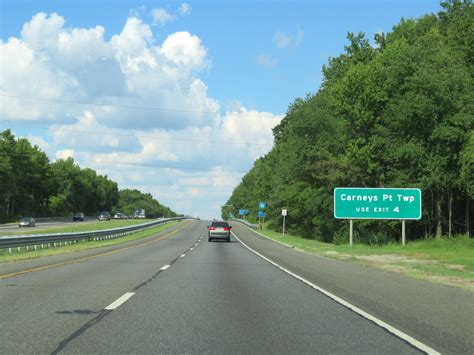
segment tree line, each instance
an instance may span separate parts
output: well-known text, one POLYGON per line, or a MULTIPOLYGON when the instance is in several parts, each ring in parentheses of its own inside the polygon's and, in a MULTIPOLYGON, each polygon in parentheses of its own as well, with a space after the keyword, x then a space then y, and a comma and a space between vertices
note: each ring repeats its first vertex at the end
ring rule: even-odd
POLYGON ((175 217, 178 215, 168 207, 161 204, 148 193, 143 193, 138 190, 134 189, 124 189, 119 191, 119 198, 117 208, 121 212, 131 216, 136 209, 145 209, 147 218, 170 217, 175 217))
POLYGON ((177 214, 170 209, 162 205, 149 194, 145 194, 137 190, 119 190, 117 183, 89 168, 82 168, 75 162, 73 158, 61 159, 51 163, 45 153, 40 150, 38 146, 32 144, 25 138, 16 138, 9 129, 0 132, 0 222, 14 221, 22 216, 29 215, 37 217, 60 216, 67 216, 77 212, 82 212, 88 215, 95 215, 102 211, 114 212, 118 211, 131 215, 135 209, 145 209, 148 217, 171 217, 177 214))
MULTIPOLYGON (((408 237, 412 239, 470 232, 470 220, 473 216, 474 178, 474 10, 471 0, 441 2, 442 10, 437 14, 429 14, 417 19, 402 19, 389 34, 376 34, 372 45, 363 33, 348 33, 348 42, 342 54, 330 60, 323 68, 323 81, 317 93, 298 98, 290 105, 284 119, 273 129, 274 145, 270 152, 255 162, 253 167, 243 178, 226 203, 240 209, 249 209, 251 221, 256 219, 259 201, 267 201, 267 219, 271 228, 281 229, 281 208, 288 208, 288 226, 290 231, 307 238, 330 242, 348 242, 348 222, 333 218, 333 191, 335 187, 413 187, 422 189, 423 203, 423 215, 420 221, 407 222, 408 237)), ((381 243, 400 238, 400 223, 396 221, 359 220, 355 225, 355 234, 360 242, 381 243)), ((227 207, 222 212, 224 219, 237 212, 227 207)))

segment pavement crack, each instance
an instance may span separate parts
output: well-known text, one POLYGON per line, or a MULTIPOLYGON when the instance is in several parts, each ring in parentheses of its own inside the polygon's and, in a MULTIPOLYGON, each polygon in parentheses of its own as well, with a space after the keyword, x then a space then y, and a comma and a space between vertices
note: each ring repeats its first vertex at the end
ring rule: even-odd
POLYGON ((57 354, 61 351, 66 348, 67 345, 80 336, 87 330, 92 327, 98 323, 113 311, 103 310, 99 312, 99 314, 85 324, 80 328, 70 335, 70 336, 59 343, 56 349, 51 352, 51 355, 53 355, 57 354))
MULTIPOLYGON (((51 352, 51 355, 57 354, 64 349, 75 339, 82 335, 86 331, 98 323, 102 320, 113 311, 109 310, 100 310, 99 314, 85 324, 80 328, 70 335, 70 336, 59 343, 56 349, 51 352)), ((155 274, 134 288, 134 291, 136 291, 155 279, 156 279, 163 270, 158 270, 155 274)), ((77 310, 73 311, 62 311, 56 312, 62 314, 87 314, 93 313, 93 311, 83 310, 77 310)), ((173 260, 168 265, 173 265, 176 261, 180 259, 180 255, 173 260)), ((190 247, 183 253, 187 253, 191 247, 190 247)))
POLYGON ((101 311, 83 310, 75 310, 69 311, 65 310, 67 311, 58 311, 55 313, 60 314, 64 314, 68 315, 72 314, 81 315, 87 315, 100 313, 101 311))
POLYGON ((151 277, 135 287, 133 290, 136 291, 147 284, 155 279, 163 270, 160 270, 151 277))

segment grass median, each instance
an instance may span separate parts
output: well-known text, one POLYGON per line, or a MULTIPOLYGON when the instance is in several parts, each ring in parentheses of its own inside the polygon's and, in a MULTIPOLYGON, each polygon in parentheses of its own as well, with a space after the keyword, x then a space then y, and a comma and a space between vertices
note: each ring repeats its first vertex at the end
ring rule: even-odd
POLYGON ((35 250, 30 249, 30 251, 26 252, 24 246, 19 254, 16 250, 12 250, 12 253, 9 253, 4 249, 0 251, 0 263, 4 263, 30 259, 44 257, 61 254, 71 253, 88 249, 91 249, 109 246, 123 243, 150 236, 165 230, 181 222, 179 221, 174 221, 161 225, 125 236, 114 239, 99 241, 79 241, 74 244, 62 246, 54 248, 53 247, 41 250, 35 250))
POLYGON ((146 223, 148 222, 155 221, 152 219, 138 219, 136 220, 117 220, 89 222, 77 222, 73 224, 69 225, 46 228, 36 227, 29 228, 29 227, 20 228, 16 231, 0 232, 0 236, 24 235, 37 234, 62 233, 69 233, 100 230, 110 229, 146 223))
POLYGON ((458 236, 450 238, 430 239, 408 242, 404 248, 401 244, 373 245, 356 244, 352 246, 346 245, 336 245, 303 238, 295 235, 279 233, 268 229, 264 229, 259 232, 271 239, 287 244, 304 251, 317 254, 335 259, 355 261, 363 265, 401 273, 411 277, 425 279, 453 286, 459 286, 474 291, 474 239, 467 236, 458 236))

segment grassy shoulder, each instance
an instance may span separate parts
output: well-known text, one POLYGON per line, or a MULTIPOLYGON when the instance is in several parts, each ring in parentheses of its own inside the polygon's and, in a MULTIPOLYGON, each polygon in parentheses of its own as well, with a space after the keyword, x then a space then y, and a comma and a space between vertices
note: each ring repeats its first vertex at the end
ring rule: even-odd
POLYGON ((134 220, 122 220, 98 221, 90 223, 88 222, 77 222, 71 225, 52 227, 45 229, 36 229, 36 227, 30 228, 26 227, 22 228, 18 228, 18 231, 0 232, 0 236, 22 235, 35 234, 62 233, 68 233, 89 231, 102 230, 123 227, 133 225, 141 224, 153 221, 153 219, 136 219, 134 220))
POLYGON ((174 221, 169 223, 145 230, 141 231, 119 238, 101 241, 81 241, 75 244, 35 251, 31 250, 27 252, 23 250, 19 253, 15 252, 9 253, 5 250, 0 250, 0 263, 4 263, 17 261, 44 257, 61 254, 72 253, 84 250, 110 246, 127 242, 142 238, 147 237, 170 228, 181 221, 174 221))
POLYGON ((416 278, 421 278, 474 290, 474 239, 464 236, 408 242, 404 248, 401 244, 375 245, 356 244, 352 246, 346 245, 336 245, 307 239, 289 234, 282 234, 268 229, 264 229, 258 232, 272 239, 292 246, 301 250, 340 260, 352 260, 364 265, 401 273, 416 278))

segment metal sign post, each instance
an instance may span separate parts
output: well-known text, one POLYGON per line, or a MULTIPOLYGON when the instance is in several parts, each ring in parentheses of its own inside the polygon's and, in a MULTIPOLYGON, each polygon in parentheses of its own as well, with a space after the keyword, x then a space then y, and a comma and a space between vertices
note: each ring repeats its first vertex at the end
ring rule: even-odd
POLYGON ((262 220, 264 224, 265 212, 263 211, 259 211, 258 213, 259 221, 259 226, 261 231, 263 229, 262 222, 262 220))
POLYGON ((405 236, 406 238, 405 230, 406 232, 405 225, 405 220, 402 220, 402 246, 405 246, 405 236))
POLYGON ((239 214, 244 221, 245 219, 245 215, 248 214, 249 211, 244 209, 240 209, 239 212, 239 214))
POLYGON ((350 223, 349 239, 349 243, 351 247, 353 244, 353 221, 351 218, 350 223))
POLYGON ((282 232, 283 230, 283 238, 285 235, 285 218, 287 215, 287 209, 282 209, 283 223, 282 232))
POLYGON ((261 231, 263 228, 262 221, 263 219, 263 225, 265 220, 264 221, 265 216, 265 212, 263 211, 266 207, 266 203, 262 201, 260 201, 258 206, 260 210, 259 210, 258 214, 259 218, 259 226, 261 231))

